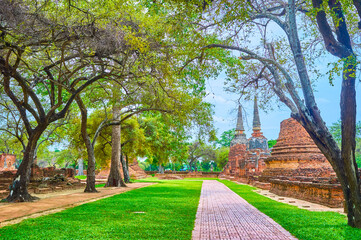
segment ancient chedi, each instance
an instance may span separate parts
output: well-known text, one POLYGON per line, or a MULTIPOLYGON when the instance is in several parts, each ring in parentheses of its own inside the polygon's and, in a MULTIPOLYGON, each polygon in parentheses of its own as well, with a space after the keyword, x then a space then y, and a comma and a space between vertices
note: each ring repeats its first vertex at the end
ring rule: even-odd
POLYGON ((335 174, 327 160, 315 144, 306 131, 296 120, 290 118, 281 122, 279 137, 276 144, 273 148, 270 157, 265 160, 266 168, 258 180, 271 183, 271 192, 283 196, 293 197, 327 205, 331 207, 342 207, 343 201, 342 189, 338 183, 335 174))
POLYGON ((267 140, 262 134, 257 102, 257 98, 254 99, 253 131, 252 135, 248 140, 244 132, 242 112, 241 106, 239 106, 238 113, 237 123, 235 131, 235 138, 231 141, 228 162, 223 171, 220 177, 224 177, 244 182, 249 182, 252 176, 256 176, 260 174, 266 166, 264 161, 269 155, 268 145, 267 140))

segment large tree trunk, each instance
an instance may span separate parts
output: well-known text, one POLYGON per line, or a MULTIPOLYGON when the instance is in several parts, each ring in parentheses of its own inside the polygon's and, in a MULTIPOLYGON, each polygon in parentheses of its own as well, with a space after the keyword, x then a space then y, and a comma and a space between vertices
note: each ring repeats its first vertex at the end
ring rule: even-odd
POLYGON ((90 139, 88 135, 86 141, 89 142, 85 145, 87 145, 88 158, 87 177, 86 184, 87 182, 86 188, 85 188, 84 192, 98 192, 95 187, 95 157, 94 150, 91 144, 88 143, 90 143, 90 139))
POLYGON ((352 63, 350 60, 345 60, 343 79, 342 83, 340 107, 341 107, 341 120, 342 140, 341 151, 338 147, 323 122, 316 120, 321 119, 318 112, 313 111, 314 122, 307 120, 306 115, 301 119, 301 123, 309 133, 311 137, 331 164, 337 175, 337 177, 342 187, 347 211, 348 220, 348 224, 353 227, 361 228, 361 203, 360 178, 356 162, 355 156, 356 112, 356 102, 355 79, 355 58, 352 63))
MULTIPOLYGON (((313 8, 318 9, 316 17, 317 23, 325 44, 326 49, 333 55, 341 59, 344 63, 340 105, 341 109, 341 124, 342 136, 341 151, 337 148, 326 149, 332 153, 338 153, 332 158, 328 158, 333 167, 342 186, 348 214, 348 224, 353 227, 361 228, 361 204, 360 181, 355 156, 356 114, 356 94, 355 87, 356 67, 357 63, 355 55, 352 48, 352 44, 344 14, 341 1, 327 1, 330 10, 334 21, 335 33, 328 23, 327 13, 324 8, 324 1, 320 0, 312 0, 313 8), (337 39, 334 36, 336 33, 337 39)), ((323 151, 323 153, 327 156, 327 151, 323 151)), ((318 146, 322 149, 322 143, 318 146)))
POLYGON ((38 127, 33 130, 33 132, 29 138, 25 151, 24 155, 23 160, 20 165, 13 181, 10 187, 10 192, 9 196, 5 200, 8 202, 24 202, 33 201, 39 198, 31 196, 28 192, 28 185, 30 181, 31 170, 31 166, 33 162, 37 143, 41 135, 46 128, 45 126, 41 127, 38 127))
POLYGON ((82 137, 87 149, 88 161, 87 174, 86 187, 84 191, 85 192, 98 192, 95 187, 95 158, 94 149, 91 142, 90 138, 87 132, 87 110, 84 104, 79 96, 75 98, 81 112, 81 119, 82 117, 81 126, 81 131, 82 137))
POLYGON ((342 139, 341 152, 342 162, 344 166, 347 183, 344 183, 344 192, 347 210, 348 212, 348 224, 353 227, 361 228, 361 203, 360 182, 360 178, 356 162, 355 151, 356 143, 355 139, 356 135, 356 94, 355 87, 356 65, 356 59, 353 55, 351 59, 345 60, 344 66, 340 105, 341 109, 341 121, 342 139))
POLYGON ((357 171, 357 167, 353 167, 352 158, 345 158, 341 155, 344 151, 334 150, 338 147, 331 141, 326 139, 316 138, 312 137, 314 141, 332 165, 336 173, 339 182, 340 182, 343 192, 346 206, 348 220, 348 224, 353 227, 361 228, 361 221, 360 223, 361 216, 360 212, 361 208, 360 184, 359 177, 357 172, 352 172, 349 168, 353 168, 357 171))
MULTIPOLYGON (((121 129, 120 125, 113 125, 112 128, 112 149, 111 164, 110 173, 108 177, 108 180, 105 186, 106 187, 126 187, 126 185, 123 180, 122 178, 120 162, 121 148, 121 129)), ((113 119, 118 120, 120 120, 120 108, 118 107, 114 104, 113 107, 113 119)))
POLYGON ((127 155, 125 155, 125 159, 123 154, 121 154, 121 161, 123 172, 124 178, 124 182, 126 183, 130 183, 129 169, 128 166, 128 159, 127 155))

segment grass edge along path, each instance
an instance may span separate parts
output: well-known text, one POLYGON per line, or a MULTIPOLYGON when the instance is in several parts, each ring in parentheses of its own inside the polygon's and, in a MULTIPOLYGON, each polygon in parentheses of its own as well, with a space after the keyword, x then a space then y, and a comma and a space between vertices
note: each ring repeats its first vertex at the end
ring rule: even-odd
POLYGON ((191 239, 193 229, 202 185, 202 181, 182 181, 174 180, 170 181, 164 180, 157 184, 127 192, 104 199, 65 210, 61 212, 33 219, 27 219, 18 224, 4 227, 0 229, 0 239, 97 239, 191 239))
POLYGON ((314 212, 298 208, 298 207, 290 205, 273 200, 254 192, 256 188, 246 185, 242 185, 226 180, 218 180, 259 210, 274 220, 293 235, 299 239, 306 240, 319 240, 323 239, 328 240, 345 240, 343 239, 352 240, 361 240, 361 229, 352 228, 348 226, 346 216, 333 212, 314 212))

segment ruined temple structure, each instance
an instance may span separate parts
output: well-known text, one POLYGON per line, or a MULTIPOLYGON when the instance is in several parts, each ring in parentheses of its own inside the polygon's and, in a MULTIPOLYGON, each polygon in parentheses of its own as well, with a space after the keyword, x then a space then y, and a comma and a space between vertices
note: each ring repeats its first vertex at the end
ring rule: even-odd
POLYGON ((134 158, 132 163, 129 164, 129 174, 132 179, 141 179, 146 178, 148 177, 144 170, 140 167, 138 162, 136 158, 134 158))
MULTIPOLYGON (((40 168, 37 164, 32 164, 31 169, 30 182, 28 186, 28 190, 30 194, 36 193, 37 194, 48 193, 56 191, 68 190, 69 189, 84 188, 84 184, 80 184, 80 180, 74 178, 75 169, 71 168, 67 168, 57 169, 53 167, 40 168)), ((0 157, 0 200, 8 196, 9 194, 9 187, 12 183, 16 175, 17 171, 15 168, 15 155, 7 154, 2 154, 0 157), (2 168, 4 161, 7 168, 2 168), (5 162, 4 160, 5 158, 4 155, 7 155, 5 162)))
POLYGON ((4 171, 15 170, 16 156, 16 155, 4 153, 0 155, 0 171, 4 171))
POLYGON ((279 137, 276 144, 272 150, 271 156, 265 160, 266 168, 258 179, 259 181, 271 183, 271 192, 281 196, 287 196, 318 203, 332 207, 343 207, 343 196, 341 187, 331 166, 327 160, 315 144, 307 132, 296 120, 290 118, 281 122, 279 137))
POLYGON ((257 98, 254 99, 253 130, 252 136, 247 140, 246 135, 244 132, 242 112, 241 106, 239 106, 238 113, 237 123, 235 131, 235 137, 231 142, 228 162, 220 176, 221 177, 232 179, 243 182, 248 183, 257 176, 264 170, 265 166, 264 160, 269 156, 269 152, 267 140, 262 134, 257 102, 257 98))
MULTIPOLYGON (((144 170, 140 168, 140 167, 136 158, 134 158, 132 163, 129 163, 129 175, 131 179, 142 179, 148 177, 144 170)), ((107 179, 109 175, 110 171, 110 164, 109 162, 109 166, 104 169, 103 169, 96 175, 96 179, 107 179)), ((123 169, 121 168, 120 170, 123 175, 123 169)))
POLYGON ((267 189, 271 192, 277 195, 291 197, 317 203, 331 207, 342 208, 344 200, 342 189, 330 164, 313 141, 305 129, 295 120, 291 118, 285 120, 281 122, 279 137, 270 155, 267 146, 267 139, 262 135, 258 113, 257 102, 255 101, 252 138, 246 139, 244 132, 241 109, 239 108, 236 132, 235 138, 232 141, 229 156, 229 160, 222 173, 219 177, 227 178, 241 182, 250 184, 263 189, 267 189))

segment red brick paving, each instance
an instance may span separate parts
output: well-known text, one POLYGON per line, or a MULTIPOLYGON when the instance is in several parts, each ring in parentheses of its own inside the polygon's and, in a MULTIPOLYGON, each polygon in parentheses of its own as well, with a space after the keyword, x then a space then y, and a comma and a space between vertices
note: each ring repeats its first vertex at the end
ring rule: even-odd
POLYGON ((223 184, 214 180, 207 180, 203 182, 201 195, 196 218, 195 227, 193 231, 193 240, 237 239, 248 240, 297 240, 293 236, 273 220, 255 208, 223 184))

